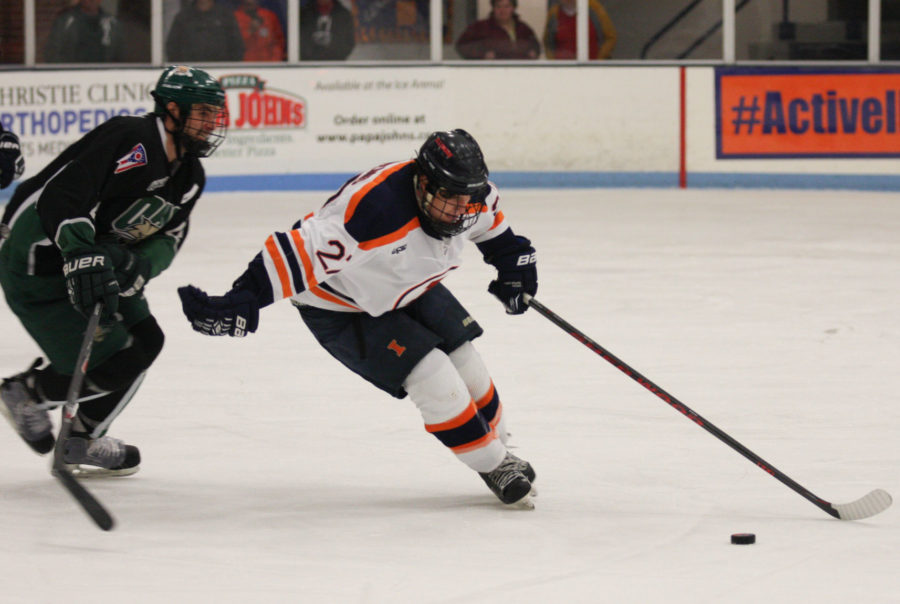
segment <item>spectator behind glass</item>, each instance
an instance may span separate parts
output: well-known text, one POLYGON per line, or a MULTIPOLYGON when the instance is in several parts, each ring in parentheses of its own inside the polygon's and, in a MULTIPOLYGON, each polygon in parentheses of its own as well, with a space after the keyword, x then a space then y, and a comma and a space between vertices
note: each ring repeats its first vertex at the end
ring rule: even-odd
POLYGON ((355 28, 353 18, 349 10, 338 0, 314 0, 301 9, 300 18, 300 59, 306 61, 336 61, 345 60, 355 47, 355 28))
POLYGON ((515 12, 518 0, 491 0, 492 9, 488 18, 471 23, 458 39, 456 45, 457 52, 465 59, 536 59, 540 53, 540 44, 532 28, 522 21, 515 12))
POLYGON ((150 32, 151 10, 150 0, 128 0, 119 3, 117 16, 121 26, 123 40, 127 40, 128 44, 123 44, 122 61, 130 63, 149 63, 151 59, 151 39, 150 32))
MULTIPOLYGON (((548 11, 544 40, 545 53, 548 59, 576 59, 576 17, 577 11, 576 0, 558 0, 548 11)), ((589 0, 589 60, 609 59, 616 43, 617 35, 612 22, 603 6, 595 0, 589 0), (602 33, 602 44, 599 44, 598 31, 602 33)))
POLYGON ((244 56, 244 44, 240 29, 233 13, 230 9, 216 5, 215 0, 196 0, 189 6, 184 8, 175 16, 166 41, 167 61, 192 63, 207 61, 242 61, 244 56))
POLYGON ((285 42, 281 24, 275 13, 265 8, 260 7, 258 0, 241 0, 240 6, 235 12, 235 17, 243 37, 245 48, 243 60, 252 62, 283 61, 285 57, 285 42))
POLYGON ((59 12, 52 25, 44 51, 44 60, 48 63, 97 63, 122 61, 123 43, 120 26, 116 17, 105 12, 100 6, 102 0, 80 0, 76 4, 59 12))

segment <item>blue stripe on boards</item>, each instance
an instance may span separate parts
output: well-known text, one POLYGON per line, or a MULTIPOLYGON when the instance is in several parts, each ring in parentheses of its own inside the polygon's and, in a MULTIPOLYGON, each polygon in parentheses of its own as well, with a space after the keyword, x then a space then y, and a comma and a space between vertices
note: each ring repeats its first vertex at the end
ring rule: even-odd
MULTIPOLYGON (((900 175, 886 174, 832 174, 790 173, 688 172, 687 187, 715 188, 830 189, 876 191, 900 191, 900 175)), ((674 172, 495 172, 490 177, 501 189, 530 188, 659 188, 673 188, 678 186, 678 174, 674 172)), ((354 174, 346 173, 328 174, 290 174, 209 176, 205 192, 325 191, 330 193, 341 187, 354 174)), ((5 204, 11 196, 14 186, 0 191, 0 205, 5 204)))
MULTIPOLYGON (((736 172, 688 172, 687 187, 714 188, 749 188, 822 189, 888 191, 900 191, 900 175, 880 174, 741 173, 736 172)), ((678 174, 674 172, 495 172, 490 177, 501 189, 534 188, 570 189, 587 188, 673 188, 678 186, 678 174)), ((224 176, 210 176, 206 191, 335 191, 352 175, 342 174, 283 174, 278 175, 224 176)))

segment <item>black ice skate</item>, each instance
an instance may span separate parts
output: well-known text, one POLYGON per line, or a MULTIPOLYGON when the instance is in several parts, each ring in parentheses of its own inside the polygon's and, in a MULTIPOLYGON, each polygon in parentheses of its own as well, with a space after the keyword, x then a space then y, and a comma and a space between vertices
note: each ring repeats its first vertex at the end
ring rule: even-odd
POLYGON ((36 452, 42 455, 51 451, 54 447, 55 439, 52 433, 52 424, 47 410, 40 407, 40 397, 34 389, 34 369, 43 362, 39 357, 28 370, 9 378, 4 378, 0 390, 0 411, 24 441, 36 452))
POLYGON ((69 470, 77 477, 84 478, 114 476, 127 476, 135 473, 139 470, 140 458, 139 448, 131 445, 127 445, 121 440, 106 436, 91 440, 85 433, 74 433, 65 441, 65 452, 64 459, 69 470))
POLYGON ((479 474, 496 496, 505 504, 515 504, 529 509, 533 508, 533 504, 530 500, 529 495, 532 491, 531 480, 535 479, 535 472, 529 463, 508 452, 497 468, 489 472, 479 474))

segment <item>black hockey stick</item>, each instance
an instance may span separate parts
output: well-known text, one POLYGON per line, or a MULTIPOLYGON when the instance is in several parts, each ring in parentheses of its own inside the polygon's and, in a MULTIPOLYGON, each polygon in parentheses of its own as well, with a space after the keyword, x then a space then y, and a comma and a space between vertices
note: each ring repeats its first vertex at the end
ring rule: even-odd
POLYGON ((73 420, 78 408, 77 400, 80 393, 96 330, 98 326, 102 304, 97 302, 89 319, 68 390, 66 402, 63 408, 60 432, 55 446, 52 473, 98 526, 101 530, 109 531, 114 527, 114 521, 111 515, 95 497, 84 487, 78 481, 67 467, 65 461, 65 442, 70 434, 73 420))
POLYGON ((832 516, 844 520, 857 520, 873 516, 887 509, 892 504, 892 498, 886 491, 879 489, 874 490, 861 498, 845 504, 833 504, 816 496, 730 436, 698 414, 567 322, 531 296, 525 293, 525 300, 528 305, 633 379, 695 423, 709 432, 778 480, 832 516))

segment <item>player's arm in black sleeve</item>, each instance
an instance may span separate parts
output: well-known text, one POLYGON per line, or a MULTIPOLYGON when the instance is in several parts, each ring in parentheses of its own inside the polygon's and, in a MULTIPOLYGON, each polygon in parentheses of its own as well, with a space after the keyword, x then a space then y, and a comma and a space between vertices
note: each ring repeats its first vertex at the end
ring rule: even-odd
POLYGON ((122 122, 113 118, 82 139, 66 152, 68 161, 45 185, 36 205, 43 229, 64 255, 75 250, 94 245, 95 228, 90 213, 101 197, 109 178, 113 175, 116 159, 129 151, 139 139, 137 134, 131 127, 122 127, 122 122))

